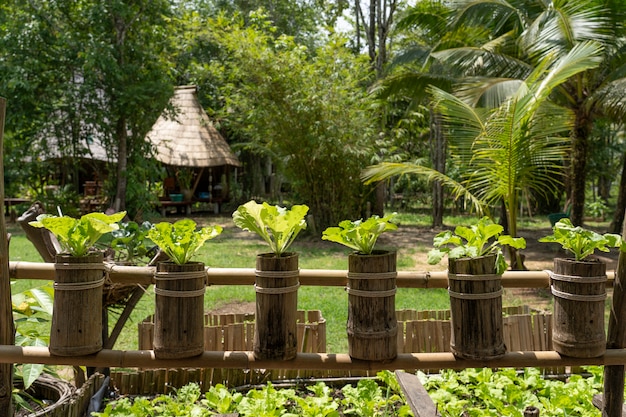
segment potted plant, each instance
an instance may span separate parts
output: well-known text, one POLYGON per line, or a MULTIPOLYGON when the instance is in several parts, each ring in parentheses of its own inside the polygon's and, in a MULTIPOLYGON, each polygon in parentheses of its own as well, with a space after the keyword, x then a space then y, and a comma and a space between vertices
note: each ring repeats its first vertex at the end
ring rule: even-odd
POLYGON ((250 201, 239 207, 233 214, 234 224, 244 230, 256 233, 268 243, 271 252, 258 254, 256 258, 255 286, 256 296, 256 320, 254 342, 254 356, 260 359, 282 359, 286 360, 295 358, 297 353, 297 328, 296 324, 297 304, 297 292, 299 285, 298 253, 286 252, 300 231, 306 228, 305 217, 308 211, 307 205, 294 205, 290 209, 265 203, 259 204, 254 201, 250 201))
POLYGON ((119 229, 112 231, 110 235, 111 239, 109 246, 114 252, 113 260, 116 264, 123 265, 146 265, 150 260, 150 256, 154 254, 155 245, 147 238, 148 233, 152 228, 153 225, 147 221, 140 224, 133 221, 121 223, 119 229))
POLYGON ((554 258, 554 271, 550 273, 551 291, 554 297, 553 326, 553 348, 562 355, 584 358, 602 356, 606 349, 606 338, 604 322, 606 291, 606 264, 593 256, 596 250, 607 252, 612 248, 618 247, 622 250, 626 250, 625 244, 618 234, 600 234, 579 226, 575 227, 568 218, 563 218, 554 224, 553 234, 539 239, 540 242, 552 242, 560 244, 574 258, 554 258))
POLYGON ((383 232, 397 230, 397 225, 391 222, 396 213, 381 218, 375 214, 366 220, 345 220, 339 223, 338 227, 329 227, 323 232, 322 239, 338 243, 354 250, 349 256, 349 262, 347 278, 348 306, 347 333, 350 356, 356 359, 371 360, 393 360, 397 355, 397 322, 395 314, 396 273, 396 252, 387 250, 374 250, 377 240, 383 232))
POLYGON ((502 245, 508 245, 518 249, 525 249, 525 239, 502 234, 503 226, 493 223, 488 217, 483 217, 475 224, 469 227, 461 226, 456 227, 454 232, 446 231, 437 234, 434 239, 434 248, 428 254, 428 264, 438 264, 446 255, 448 259, 448 274, 452 330, 450 347, 453 354, 460 358, 486 360, 493 359, 503 356, 506 350, 503 339, 501 275, 507 267, 502 251, 502 245))
POLYGON ((182 195, 183 195, 184 201, 191 201, 193 195, 192 186, 192 182, 195 174, 193 169, 187 168, 182 168, 176 171, 176 177, 178 181, 182 195))
POLYGON ((104 281, 103 251, 94 250, 94 246, 102 236, 118 228, 118 222, 124 218, 126 211, 109 215, 102 213, 89 213, 77 219, 67 216, 59 216, 44 214, 38 216, 36 221, 28 223, 32 226, 46 228, 55 235, 63 251, 56 256, 55 262, 54 305, 49 349, 52 354, 67 356, 81 355, 95 353, 102 349, 102 288, 104 281))
POLYGON ((201 262, 190 262, 193 256, 207 240, 215 238, 222 232, 222 226, 208 226, 198 229, 192 219, 182 219, 174 223, 162 222, 155 225, 147 232, 147 237, 169 256, 170 261, 157 263, 155 275, 154 355, 159 358, 182 358, 200 355, 204 350, 203 318, 204 314, 204 298, 206 278, 205 264, 201 262))

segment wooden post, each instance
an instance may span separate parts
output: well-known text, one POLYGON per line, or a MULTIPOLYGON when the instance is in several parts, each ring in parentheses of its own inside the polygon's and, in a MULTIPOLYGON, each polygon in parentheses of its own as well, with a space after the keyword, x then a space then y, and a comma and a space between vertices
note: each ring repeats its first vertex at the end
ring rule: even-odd
MULTIPOLYGON (((626 329, 620 319, 626 314, 626 308, 624 286, 626 282, 626 257, 625 253, 620 251, 613 287, 613 298, 608 327, 607 346, 609 349, 626 347, 626 329)), ((602 410, 603 417, 621 417, 624 398, 624 381, 625 369, 624 365, 611 365, 604 368, 604 390, 602 410)), ((626 238, 626 222, 622 232, 622 238, 626 238)))
POLYGON ((526 417, 539 417, 540 414, 539 409, 533 406, 529 406, 525 408, 523 416, 526 417))
MULTIPOLYGON (((15 341, 14 325, 12 313, 10 281, 9 274, 8 243, 4 212, 4 188, 3 139, 6 105, 6 99, 0 97, 0 206, 3 211, 2 216, 0 216, 0 345, 14 345, 15 341)), ((12 389, 13 385, 12 376, 13 364, 0 364, 0 415, 7 416, 13 415, 12 402, 12 389)))

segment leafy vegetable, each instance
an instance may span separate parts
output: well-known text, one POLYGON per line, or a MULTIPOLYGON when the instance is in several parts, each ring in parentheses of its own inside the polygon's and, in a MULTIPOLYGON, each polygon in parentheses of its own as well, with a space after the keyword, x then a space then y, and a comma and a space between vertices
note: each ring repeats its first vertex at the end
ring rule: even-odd
POLYGON ((453 234, 451 231, 445 231, 436 235, 434 239, 434 248, 428 254, 428 264, 438 264, 446 254, 449 259, 470 258, 475 258, 492 254, 497 254, 496 267, 496 273, 501 274, 506 268, 506 262, 502 253, 501 245, 508 245, 518 249, 523 249, 526 245, 525 239, 521 238, 515 238, 508 235, 501 235, 503 228, 501 225, 495 224, 487 217, 483 217, 476 224, 469 227, 461 226, 457 226, 453 234))
POLYGON ((306 229, 306 224, 305 217, 309 208, 305 205, 295 205, 289 210, 283 207, 270 205, 265 202, 259 204, 252 200, 240 206, 232 215, 235 225, 244 230, 255 232, 267 242, 272 252, 277 256, 281 256, 288 248, 295 239, 301 230, 306 229))
POLYGON ((102 213, 91 213, 84 215, 79 219, 74 218, 67 216, 58 216, 47 214, 43 214, 37 217, 37 220, 29 223, 32 227, 43 227, 51 231, 57 238, 63 250, 73 256, 86 256, 95 243, 105 234, 118 229, 120 225, 116 224, 125 217, 126 212, 121 212, 109 215, 102 213))
POLYGON ((590 230, 585 229, 579 226, 574 227, 569 219, 563 218, 556 223, 553 228, 553 234, 539 239, 539 242, 553 242, 561 244, 562 248, 570 252, 574 255, 576 261, 581 261, 594 254, 595 250, 608 252, 612 246, 614 248, 619 247, 621 251, 626 251, 626 244, 622 239, 620 235, 608 233, 603 235, 590 230))
POLYGON ((219 235, 223 230, 221 226, 207 226, 196 231, 196 223, 190 219, 182 219, 174 223, 164 222, 159 223, 149 230, 147 236, 169 256, 172 261, 179 265, 188 263, 193 255, 201 248, 204 242, 219 235))
POLYGON ((566 381, 543 379, 538 368, 525 368, 522 373, 512 368, 505 368, 495 371, 489 368, 467 369, 460 371, 445 370, 435 377, 418 372, 421 381, 443 417, 448 417, 464 415, 473 416, 500 416, 523 417, 523 411, 528 405, 539 408, 541 417, 574 416, 600 416, 601 412, 592 405, 593 395, 602 391, 602 367, 586 367, 592 374, 591 378, 573 375, 566 381))
POLYGON ((147 234, 152 227, 151 223, 146 221, 141 224, 131 221, 121 224, 119 229, 111 232, 112 239, 109 245, 112 249, 116 251, 115 261, 124 261, 134 265, 139 263, 142 258, 147 257, 150 252, 154 247, 148 244, 147 234))
POLYGON ((339 223, 339 227, 329 227, 323 232, 322 239, 327 240, 341 244, 353 249, 362 254, 371 254, 378 238, 383 232, 397 230, 397 225, 391 222, 396 213, 381 218, 375 215, 364 221, 362 219, 354 221, 345 220, 339 223))

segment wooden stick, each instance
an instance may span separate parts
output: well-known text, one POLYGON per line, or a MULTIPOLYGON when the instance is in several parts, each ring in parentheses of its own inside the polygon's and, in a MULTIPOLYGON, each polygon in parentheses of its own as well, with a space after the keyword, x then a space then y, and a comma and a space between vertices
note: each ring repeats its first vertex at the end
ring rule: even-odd
MULTIPOLYGON (((613 297, 609 320, 607 340, 607 348, 611 349, 616 348, 621 348, 626 346, 626 330, 623 322, 626 312, 626 308, 624 284, 626 281, 626 254, 620 250, 617 268, 615 274, 613 290, 613 297)), ((603 417, 621 417, 622 413, 624 398, 624 391, 625 369, 623 365, 618 365, 614 366, 607 366, 604 370, 604 389, 602 411, 603 417)), ((622 239, 626 238, 626 225, 625 223, 622 234, 622 239)))
MULTIPOLYGON (((428 272, 398 271, 396 283, 399 288, 448 288, 447 271, 428 272)), ((255 281, 255 270, 251 268, 209 268, 207 270, 207 285, 253 285, 255 281)), ((123 266, 107 264, 107 273, 112 282, 131 284, 149 285, 153 283, 154 267, 123 266)), ((549 274, 545 271, 506 271, 502 277, 502 285, 506 288, 549 288, 549 274)), ((347 282, 346 270, 300 269, 300 285, 315 286, 345 286, 347 282)), ((9 263, 9 274, 12 279, 31 279, 54 280, 54 264, 44 263, 19 261, 9 263)), ((607 286, 612 286, 615 273, 607 270, 608 281, 607 286)))
POLYGON ((464 360, 455 358, 453 354, 448 352, 438 353, 409 353, 399 354, 397 358, 388 362, 355 360, 345 353, 336 354, 318 353, 298 353, 294 360, 256 360, 252 351, 205 351, 196 357, 180 359, 156 359, 152 350, 143 350, 129 351, 104 349, 97 354, 67 357, 51 355, 47 347, 6 346, 0 346, 0 363, 33 363, 67 365, 77 365, 101 367, 152 368, 191 368, 256 369, 362 370, 371 371, 411 369, 442 369, 491 368, 512 367, 516 368, 531 367, 554 367, 596 365, 626 365, 626 349, 611 349, 603 356, 595 358, 577 358, 561 356, 556 351, 528 351, 508 352, 501 358, 488 361, 482 360, 464 360))
MULTIPOLYGON (((0 206, 3 211, 0 217, 0 344, 5 345, 13 345, 15 342, 15 332, 12 312, 11 295, 9 272, 9 263, 8 240, 5 221, 4 204, 5 191, 4 186, 4 176, 3 153, 4 144, 3 139, 6 108, 6 99, 0 97, 0 206)), ((5 362, 0 367, 0 415, 7 416, 13 415, 12 408, 12 390, 13 386, 12 375, 12 371, 13 367, 12 362, 5 362)))

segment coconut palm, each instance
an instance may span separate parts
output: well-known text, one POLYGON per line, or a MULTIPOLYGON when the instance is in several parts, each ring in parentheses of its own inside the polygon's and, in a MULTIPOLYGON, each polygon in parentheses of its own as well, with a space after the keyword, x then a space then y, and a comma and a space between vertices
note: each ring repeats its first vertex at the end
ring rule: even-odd
POLYGON ((523 0, 514 2, 483 0, 462 0, 454 3, 457 7, 454 22, 459 25, 490 28, 492 35, 489 41, 478 47, 452 48, 438 52, 438 58, 458 68, 463 68, 465 72, 483 76, 480 82, 467 89, 476 102, 495 104, 504 100, 519 84, 519 75, 538 65, 548 56, 564 55, 580 42, 593 39, 603 45, 603 55, 599 65, 588 71, 579 73, 559 85, 554 92, 553 99, 574 112, 575 121, 570 133, 571 143, 569 179, 569 196, 572 202, 571 217, 574 224, 582 224, 585 197, 586 165, 588 157, 590 137, 594 120, 605 117, 621 120, 626 109, 626 64, 624 19, 625 11, 622 2, 612 1, 602 2, 583 0, 554 0, 542 2, 523 0))
POLYGON ((503 200, 511 235, 517 236, 517 207, 524 192, 549 193, 560 184, 554 178, 560 171, 567 148, 565 139, 558 134, 571 130, 574 123, 574 113, 549 101, 550 94, 569 78, 595 67, 600 63, 602 50, 597 42, 586 42, 577 45, 567 54, 559 58, 555 55, 545 57, 528 77, 518 84, 517 91, 496 108, 476 107, 456 96, 434 87, 430 88, 438 110, 442 113, 452 156, 462 170, 460 180, 456 181, 431 169, 407 164, 380 164, 364 170, 363 177, 366 181, 377 181, 399 174, 413 173, 428 175, 430 179, 440 180, 453 189, 456 194, 469 197, 477 208, 484 209, 503 200))

